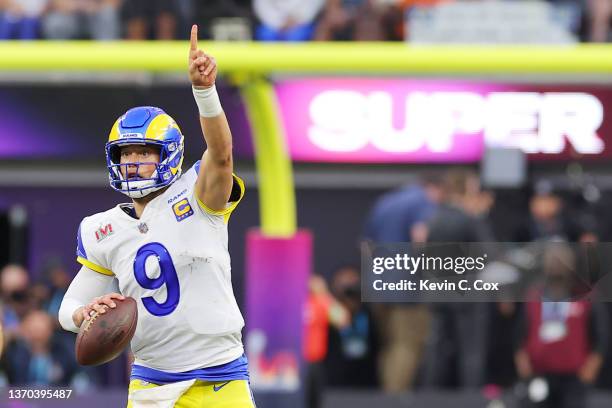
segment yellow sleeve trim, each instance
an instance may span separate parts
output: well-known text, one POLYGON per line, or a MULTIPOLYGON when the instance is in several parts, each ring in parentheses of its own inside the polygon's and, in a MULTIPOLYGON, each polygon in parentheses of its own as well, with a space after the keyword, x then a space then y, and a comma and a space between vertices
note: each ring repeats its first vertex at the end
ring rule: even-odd
POLYGON ((203 210, 212 215, 223 216, 226 223, 228 222, 231 214, 243 198, 245 191, 245 187, 244 182, 241 178, 234 174, 232 174, 234 181, 239 185, 240 189, 240 196, 237 201, 231 202, 230 206, 222 210, 213 210, 208 207, 196 196, 199 205, 203 210))
POLYGON ((93 263, 86 259, 82 257, 77 257, 77 261, 88 268, 104 275, 110 276, 114 276, 113 272, 107 269, 93 263))

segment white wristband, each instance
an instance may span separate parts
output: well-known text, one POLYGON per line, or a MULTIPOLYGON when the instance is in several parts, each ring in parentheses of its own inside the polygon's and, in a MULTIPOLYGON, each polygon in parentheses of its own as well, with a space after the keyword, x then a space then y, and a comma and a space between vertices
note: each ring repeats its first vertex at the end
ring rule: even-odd
POLYGON ((194 97, 199 110, 200 116, 208 118, 213 117, 220 115, 223 111, 215 85, 212 86, 212 87, 204 89, 197 89, 194 87, 192 87, 194 97))
POLYGON ((74 322, 73 317, 74 312, 79 308, 83 306, 82 302, 72 298, 64 297, 60 306, 58 317, 61 326, 66 330, 78 333, 79 329, 74 322))

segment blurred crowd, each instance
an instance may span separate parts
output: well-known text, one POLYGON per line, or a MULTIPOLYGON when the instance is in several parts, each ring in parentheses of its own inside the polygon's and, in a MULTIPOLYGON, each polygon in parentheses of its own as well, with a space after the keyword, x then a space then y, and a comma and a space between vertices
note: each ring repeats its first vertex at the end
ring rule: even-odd
MULTIPOLYGON (((407 17, 414 8, 425 9, 462 0, 205 0, 0 0, 0 39, 43 39, 60 40, 83 39, 107 40, 122 39, 134 40, 155 39, 166 40, 186 38, 191 23, 199 23, 203 38, 225 40, 292 41, 327 41, 338 40, 403 41, 408 35, 407 17)), ((591 0, 584 2, 576 0, 550 0, 549 4, 570 6, 575 11, 573 18, 578 21, 572 29, 582 41, 605 42, 610 40, 610 21, 612 6, 608 0, 591 0)))
POLYGON ((61 329, 57 316, 62 299, 71 279, 61 263, 51 260, 43 272, 39 281, 32 283, 29 272, 20 265, 10 264, 0 270, 0 314, 2 318, 0 345, 1 354, 0 363, 0 386, 11 385, 68 386, 81 392, 101 380, 98 372, 78 365, 74 356, 74 347, 75 335, 61 329))
POLYGON ((306 326, 305 358, 309 361, 308 394, 310 407, 319 407, 322 391, 326 386, 379 388, 389 393, 399 393, 417 389, 458 389, 479 391, 492 400, 510 389, 522 407, 585 408, 589 390, 594 386, 612 390, 609 380, 612 365, 610 349, 611 305, 576 297, 575 265, 580 262, 570 242, 588 246, 608 239, 608 218, 598 214, 608 204, 587 194, 588 200, 563 194, 547 181, 536 184, 529 194, 514 194, 510 197, 481 188, 478 174, 455 168, 445 174, 427 174, 421 181, 384 194, 378 199, 365 223, 363 245, 403 242, 534 242, 551 246, 542 254, 541 267, 544 287, 532 287, 528 301, 496 300, 484 303, 430 303, 415 296, 412 303, 361 303, 360 272, 358 266, 343 266, 329 274, 328 285, 323 277, 315 275, 311 280, 306 326))

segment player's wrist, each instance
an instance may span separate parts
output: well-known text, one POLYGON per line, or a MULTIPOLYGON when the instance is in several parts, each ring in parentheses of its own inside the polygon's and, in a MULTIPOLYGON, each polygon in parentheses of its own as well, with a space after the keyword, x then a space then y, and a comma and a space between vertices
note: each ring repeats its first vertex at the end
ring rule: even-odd
POLYGON ((207 118, 214 117, 220 115, 223 111, 215 84, 210 87, 200 87, 192 86, 193 95, 199 111, 200 116, 207 118))

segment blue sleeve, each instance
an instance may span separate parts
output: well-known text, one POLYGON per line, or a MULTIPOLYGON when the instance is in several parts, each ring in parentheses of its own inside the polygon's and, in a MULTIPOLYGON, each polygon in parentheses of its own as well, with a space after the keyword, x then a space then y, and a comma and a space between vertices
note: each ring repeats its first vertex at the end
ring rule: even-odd
POLYGON ((77 257, 84 258, 82 259, 87 259, 87 255, 84 247, 81 235, 81 225, 79 225, 79 228, 77 234, 77 244, 76 253, 77 257))

